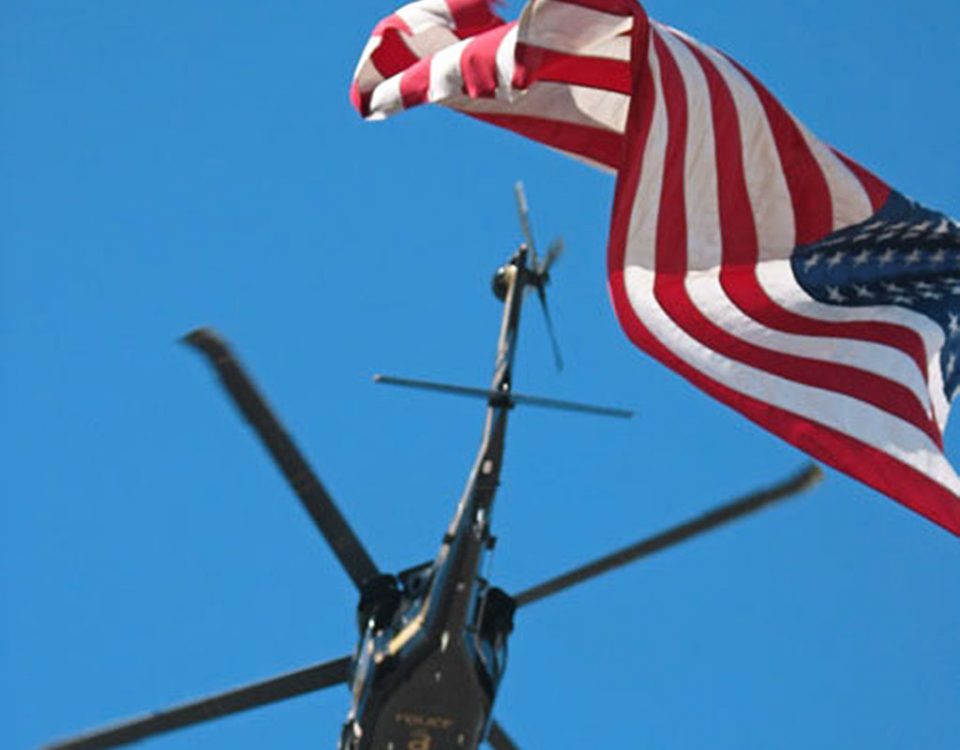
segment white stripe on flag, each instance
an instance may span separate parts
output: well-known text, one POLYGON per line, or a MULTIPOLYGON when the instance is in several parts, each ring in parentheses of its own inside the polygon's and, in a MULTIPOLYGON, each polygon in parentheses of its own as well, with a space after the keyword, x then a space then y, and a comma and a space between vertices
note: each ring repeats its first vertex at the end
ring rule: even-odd
POLYGON ((463 81, 461 67, 461 60, 465 47, 471 40, 466 40, 440 50, 435 54, 430 62, 430 82, 428 96, 429 101, 435 103, 443 103, 450 99, 463 97, 463 81))
POLYGON ((629 59, 630 53, 629 38, 625 38, 627 42, 605 47, 602 43, 632 29, 633 18, 607 13, 567 3, 546 0, 527 4, 520 21, 520 42, 546 48, 556 51, 580 55, 605 56, 613 51, 617 56, 613 59, 629 59))
POLYGON ((561 83, 539 82, 536 86, 512 102, 490 99, 459 99, 452 105, 466 113, 491 114, 505 114, 546 119, 560 123, 567 123, 619 132, 623 132, 630 97, 614 93, 561 83))
POLYGON ((831 197, 833 213, 833 230, 836 231, 865 221, 875 213, 869 198, 861 182, 837 156, 833 151, 817 138, 800 122, 796 118, 792 118, 805 140, 826 178, 831 197))
POLYGON ((669 34, 664 34, 663 38, 682 74, 687 94, 690 127, 688 132, 684 182, 687 232, 688 273, 685 284, 692 301, 703 314, 721 328, 737 338, 772 352, 782 352, 831 364, 842 364, 880 375, 908 387, 929 417, 933 413, 926 382, 912 359, 898 350, 870 342, 862 342, 846 339, 833 341, 833 346, 825 346, 824 338, 782 332, 768 327, 748 316, 730 300, 720 281, 720 267, 723 262, 716 161, 713 157, 716 147, 708 86, 701 67, 684 43, 669 34))
POLYGON ((398 74, 384 81, 373 90, 370 106, 371 111, 368 120, 381 120, 403 110, 403 106, 400 85, 403 74, 398 74))
POLYGON ((381 38, 378 35, 370 38, 364 48, 354 74, 354 78, 361 92, 368 91, 384 80, 382 75, 373 63, 371 59, 372 53, 381 42, 381 38))
MULTIPOLYGON (((724 55, 675 29, 661 27, 696 47, 708 57, 723 78, 734 99, 739 118, 747 186, 757 230, 762 261, 757 268, 757 278, 762 288, 775 303, 804 317, 823 322, 884 322, 909 328, 921 335, 927 355, 927 366, 922 375, 927 381, 935 416, 942 430, 946 423, 950 407, 943 390, 939 356, 944 339, 941 329, 924 315, 903 308, 883 307, 848 308, 828 305, 812 299, 798 284, 789 261, 794 245, 794 217, 788 187, 781 169, 764 168, 760 165, 778 165, 780 161, 770 124, 753 87, 724 55)), ((834 339, 841 346, 852 339, 834 339)))
POLYGON ((659 60, 651 42, 648 53, 648 61, 653 83, 653 109, 651 127, 642 159, 642 172, 639 178, 636 196, 631 211, 631 218, 626 245, 624 264, 625 268, 640 266, 652 270, 655 266, 655 259, 652 254, 656 239, 657 218, 662 199, 664 164, 663 155, 666 149, 668 125, 663 95, 659 60))
POLYGON ((699 342, 678 326, 658 304, 654 292, 655 245, 659 208, 661 203, 668 124, 663 95, 659 61, 651 43, 649 55, 655 95, 653 119, 643 158, 643 166, 632 208, 624 266, 624 286, 632 309, 641 323, 673 354, 714 381, 742 394, 827 426, 886 453, 924 473, 956 494, 960 494, 960 480, 939 449, 925 434, 905 421, 851 397, 782 378, 732 360, 699 342))
POLYGON ((509 100, 514 98, 513 82, 515 71, 515 65, 516 47, 518 35, 518 28, 516 25, 507 33, 497 50, 496 59, 498 74, 498 97, 509 100))
POLYGON ((417 0, 402 7, 396 11, 396 15, 403 20, 415 35, 427 29, 439 27, 454 28, 454 21, 453 16, 445 0, 417 0))
POLYGON ((657 305, 649 302, 653 298, 654 274, 644 268, 629 266, 624 271, 625 285, 632 307, 642 323, 661 343, 682 360, 715 381, 747 396, 829 427, 888 454, 907 465, 912 466, 956 494, 960 495, 960 480, 940 450, 924 433, 902 420, 851 397, 782 378, 732 360, 701 344, 680 327, 657 305))

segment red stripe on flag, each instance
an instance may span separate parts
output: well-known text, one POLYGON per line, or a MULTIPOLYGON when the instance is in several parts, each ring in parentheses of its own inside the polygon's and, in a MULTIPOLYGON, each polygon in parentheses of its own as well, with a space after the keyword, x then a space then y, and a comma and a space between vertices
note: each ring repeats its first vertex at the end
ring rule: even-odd
MULTIPOLYGON (((942 437, 938 428, 908 388, 898 383, 857 368, 789 354, 761 347, 739 338, 716 325, 693 302, 686 289, 688 237, 687 233, 684 177, 688 130, 686 87, 677 62, 660 36, 655 35, 655 46, 661 65, 663 89, 669 125, 656 243, 656 272, 654 282, 654 294, 659 305, 682 330, 707 347, 728 358, 795 382, 844 394, 895 415, 922 431, 938 446, 942 446, 942 437)), ((752 232, 752 215, 748 224, 738 227, 739 231, 752 232)))
POLYGON ((644 53, 647 46, 646 33, 634 36, 634 60, 643 61, 642 75, 638 76, 632 101, 627 130, 633 136, 626 141, 624 166, 618 177, 608 251, 608 275, 611 298, 619 321, 628 337, 634 344, 708 394, 739 412, 759 425, 827 464, 857 478, 960 537, 960 498, 924 474, 880 451, 834 429, 742 394, 710 378, 677 356, 653 335, 636 315, 626 288, 624 268, 630 227, 640 179, 644 168, 643 156, 651 125, 654 107, 653 78, 644 53))
POLYGON ((578 155, 616 170, 621 166, 623 147, 623 136, 613 131, 543 118, 491 113, 478 113, 463 111, 474 118, 512 131, 536 141, 563 151, 578 155))
POLYGON ((362 117, 366 118, 370 113, 370 104, 372 97, 372 91, 360 92, 358 81, 354 80, 351 85, 350 90, 350 100, 352 104, 362 117))
POLYGON ((631 16, 645 15, 643 11, 635 0, 552 0, 555 2, 582 7, 614 15, 631 16))
POLYGON ((622 275, 629 230, 633 214, 635 197, 644 167, 643 158, 652 127, 656 101, 655 83, 649 62, 650 30, 649 25, 645 23, 642 29, 635 30, 631 46, 631 57, 639 74, 635 79, 633 93, 629 109, 624 141, 624 166, 618 175, 614 198, 610 231, 608 242, 608 275, 611 280, 611 295, 613 295, 612 280, 615 273, 622 275), (633 177, 633 185, 621 189, 628 177, 633 177))
MULTIPOLYGON (((756 274, 759 252, 757 233, 747 185, 743 161, 743 146, 736 104, 728 85, 714 64, 696 45, 681 39, 697 60, 705 75, 710 95, 715 142, 723 257, 721 284, 730 298, 743 312, 769 328, 795 334, 833 338, 854 338, 892 347, 902 351, 913 359, 925 384, 927 380, 925 347, 922 338, 909 328, 883 323, 833 323, 806 318, 782 307, 771 298, 760 284, 756 274)), ((916 402, 922 412, 925 407, 909 389, 905 389, 909 395, 905 398, 916 402)), ((903 398, 903 394, 891 393, 890 397, 903 398)))
POLYGON ((418 62, 419 58, 407 45, 400 33, 394 30, 384 31, 381 42, 371 54, 371 59, 379 73, 385 78, 389 78, 400 73, 418 62))
POLYGON ((428 57, 419 61, 414 65, 405 70, 400 80, 400 92, 404 110, 427 102, 430 84, 431 68, 433 57, 428 57))
POLYGON ((833 231, 833 208, 827 180, 795 121, 783 107, 753 75, 735 61, 728 58, 754 89, 760 100, 771 127, 790 195, 795 217, 796 230, 795 245, 809 244, 821 240, 833 231))
POLYGON ((371 36, 383 35, 388 31, 400 31, 409 35, 413 35, 409 25, 398 15, 394 14, 383 19, 375 26, 371 36))
POLYGON ((629 62, 607 58, 574 55, 518 42, 513 87, 520 89, 527 88, 537 81, 557 82, 616 92, 628 95, 632 89, 632 70, 629 62))
MULTIPOLYGON (((867 444, 825 425, 745 395, 719 383, 678 357, 655 337, 637 317, 630 303, 626 288, 623 267, 626 245, 610 247, 610 289, 619 322, 629 338, 635 345, 709 395, 737 411, 752 421, 817 459, 863 482, 960 537, 960 498, 922 472, 867 444)), ((627 184, 636 184, 636 178, 625 177, 617 191, 625 194, 620 202, 630 204, 627 184)))
POLYGON ((472 37, 504 24, 504 20, 492 12, 493 0, 445 0, 454 24, 453 32, 461 39, 472 37))
POLYGON ((504 38, 516 24, 506 24, 478 36, 468 43, 462 54, 460 64, 464 90, 467 95, 476 98, 491 98, 495 96, 498 88, 497 53, 504 38))
POLYGON ((868 170, 837 150, 833 149, 835 154, 854 174, 860 182, 869 197, 874 212, 879 211, 886 203, 892 191, 888 185, 868 170))

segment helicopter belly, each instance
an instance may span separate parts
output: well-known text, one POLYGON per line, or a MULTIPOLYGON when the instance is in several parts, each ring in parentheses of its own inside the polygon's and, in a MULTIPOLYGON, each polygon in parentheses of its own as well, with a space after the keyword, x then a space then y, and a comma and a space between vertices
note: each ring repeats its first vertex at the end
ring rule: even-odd
POLYGON ((479 745, 490 709, 490 698, 479 682, 473 660, 463 651, 450 649, 447 653, 434 652, 386 689, 381 701, 374 700, 361 720, 362 732, 358 748, 362 750, 471 750, 479 745))

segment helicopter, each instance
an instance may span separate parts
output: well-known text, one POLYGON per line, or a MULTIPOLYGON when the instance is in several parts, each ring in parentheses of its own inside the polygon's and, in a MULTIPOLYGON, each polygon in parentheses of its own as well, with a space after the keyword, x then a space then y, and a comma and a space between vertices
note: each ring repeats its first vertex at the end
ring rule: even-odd
POLYGON ((359 640, 352 654, 49 745, 45 750, 103 750, 338 685, 348 685, 353 699, 339 738, 338 750, 476 750, 484 741, 495 750, 518 750, 518 746, 493 715, 493 705, 505 671, 516 610, 729 523, 811 488, 822 478, 818 467, 810 464, 784 480, 512 595, 481 577, 482 564, 497 542, 490 523, 502 468, 509 414, 517 406, 541 407, 618 418, 634 416, 627 410, 514 393, 513 372, 523 303, 529 292, 535 291, 544 314, 557 368, 564 366, 545 296, 551 269, 564 250, 561 239, 554 242, 541 259, 536 251, 523 184, 517 183, 516 195, 523 242, 493 276, 492 290, 503 306, 491 385, 479 388, 383 375, 373 378, 377 383, 482 399, 486 402, 485 420, 477 455, 456 510, 433 560, 391 575, 380 570, 228 344, 213 329, 196 329, 183 340, 207 358, 238 410, 255 431, 360 594, 356 611, 359 640))

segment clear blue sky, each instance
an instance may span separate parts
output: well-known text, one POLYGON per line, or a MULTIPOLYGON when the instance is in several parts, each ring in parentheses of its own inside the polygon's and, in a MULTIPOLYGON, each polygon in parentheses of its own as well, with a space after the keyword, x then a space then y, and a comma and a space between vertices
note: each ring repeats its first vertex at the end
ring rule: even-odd
MULTIPOLYGON (((498 313, 488 276, 518 241, 510 186, 525 178, 541 238, 563 232, 570 250, 556 273, 552 304, 569 368, 554 373, 540 317, 532 307, 522 337, 517 387, 525 391, 628 405, 642 415, 628 424, 532 411, 515 413, 495 525, 501 539, 491 576, 513 591, 779 477, 803 463, 801 455, 704 396, 632 348, 617 327, 605 290, 604 245, 613 180, 540 147, 441 110, 417 111, 380 126, 360 123, 345 96, 356 57, 374 23, 394 8, 392 0, 5 1, 0 12, 0 466, 3 514, 0 541, 0 747, 25 750, 72 732, 343 654, 353 649, 355 593, 273 467, 220 392, 204 363, 175 340, 197 324, 215 324, 240 351, 382 567, 395 570, 432 558, 469 468, 482 422, 482 405, 383 389, 369 382, 376 370, 484 385, 489 376, 498 313)), ((524 748, 789 749, 954 750, 960 737, 960 541, 856 483, 833 473, 814 494, 521 613, 497 713, 524 748)), ((727 50, 753 69, 812 129, 918 200, 960 216, 960 68, 956 61, 960 6, 955 1, 873 4, 859 0, 717 3, 656 1, 649 12, 727 50)), ((338 689, 153 741, 151 749, 333 748, 350 696, 338 689)), ((960 463, 957 425, 947 435, 947 452, 960 463)))

